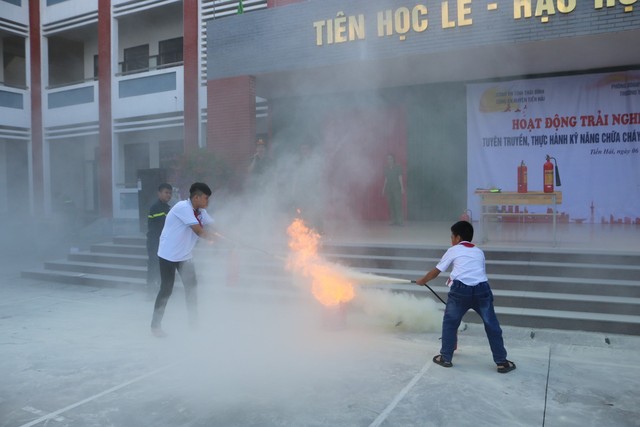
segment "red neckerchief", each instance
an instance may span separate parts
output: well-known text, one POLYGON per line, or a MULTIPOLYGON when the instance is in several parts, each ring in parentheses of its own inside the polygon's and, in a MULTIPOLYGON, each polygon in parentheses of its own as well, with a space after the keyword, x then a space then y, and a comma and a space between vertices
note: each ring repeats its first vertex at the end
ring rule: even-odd
POLYGON ((459 244, 464 246, 468 248, 471 248, 475 246, 475 245, 471 243, 466 241, 463 241, 459 243, 459 244))
POLYGON ((199 215, 199 211, 198 209, 194 209, 194 215, 198 222, 200 226, 203 226, 199 215))

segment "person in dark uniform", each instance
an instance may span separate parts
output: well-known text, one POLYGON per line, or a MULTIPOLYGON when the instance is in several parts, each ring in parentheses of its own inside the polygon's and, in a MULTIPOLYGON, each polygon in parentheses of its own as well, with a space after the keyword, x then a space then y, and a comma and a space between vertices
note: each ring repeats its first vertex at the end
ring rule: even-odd
POLYGON ((269 181, 265 179, 265 175, 269 172, 270 164, 270 160, 267 149, 267 146, 263 139, 259 139, 256 143, 256 150, 247 169, 247 188, 254 191, 259 191, 264 189, 264 183, 269 181))
POLYGON ((164 226, 166 217, 171 207, 168 203, 172 196, 172 186, 167 183, 161 183, 158 188, 158 200, 150 207, 147 222, 147 252, 148 256, 147 271, 147 294, 153 299, 159 288, 160 276, 158 256, 157 254, 160 236, 164 226))
POLYGON ((403 209, 403 196, 405 192, 403 182, 401 166, 395 162, 395 158, 392 153, 387 155, 387 164, 384 170, 384 175, 385 177, 382 192, 383 195, 387 197, 388 206, 391 225, 403 225, 404 220, 403 209))

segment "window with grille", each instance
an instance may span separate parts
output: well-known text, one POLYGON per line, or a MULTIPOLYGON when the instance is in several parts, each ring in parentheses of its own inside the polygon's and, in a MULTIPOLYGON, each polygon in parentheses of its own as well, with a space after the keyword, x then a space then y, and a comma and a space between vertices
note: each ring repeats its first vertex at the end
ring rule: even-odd
POLYGON ((176 38, 165 40, 159 42, 159 48, 158 67, 161 67, 171 65, 175 65, 183 62, 183 37, 176 38))
POLYGON ((144 71, 149 69, 149 46, 148 44, 142 45, 124 49, 123 73, 138 71, 144 71))

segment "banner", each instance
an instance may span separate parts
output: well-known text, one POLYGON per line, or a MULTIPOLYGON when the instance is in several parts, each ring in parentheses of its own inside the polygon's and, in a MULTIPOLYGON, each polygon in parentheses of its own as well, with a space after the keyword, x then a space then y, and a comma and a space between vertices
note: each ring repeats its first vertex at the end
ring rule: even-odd
MULTIPOLYGON (((501 82, 467 85, 468 205, 475 214, 481 212, 476 190, 495 188, 504 191, 518 191, 518 168, 523 162, 527 166, 528 191, 543 191, 543 167, 547 155, 556 159, 562 186, 553 189, 562 192, 562 203, 557 207, 563 222, 626 223, 640 223, 640 71, 623 72, 501 82)), ((527 212, 546 213, 547 206, 527 206, 527 212)))

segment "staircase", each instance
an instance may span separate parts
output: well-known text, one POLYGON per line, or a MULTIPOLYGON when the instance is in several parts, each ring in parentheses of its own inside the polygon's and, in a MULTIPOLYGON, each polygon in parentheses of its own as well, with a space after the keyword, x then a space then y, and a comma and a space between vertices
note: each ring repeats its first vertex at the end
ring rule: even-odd
MULTIPOLYGON (((557 252, 526 250, 485 249, 488 276, 494 293, 496 311, 502 324, 532 328, 546 328, 640 335, 640 255, 627 255, 600 253, 557 252)), ((146 251, 144 237, 115 237, 112 242, 92 245, 89 250, 69 253, 66 260, 45 263, 43 270, 22 271, 22 277, 64 283, 94 286, 105 286, 143 290, 146 282, 146 251)), ((206 264, 215 268, 197 268, 201 283, 207 283, 212 279, 225 282, 227 290, 234 292, 256 292, 290 298, 298 297, 298 288, 290 286, 292 278, 285 270, 281 259, 252 251, 231 250, 222 244, 211 247, 201 247, 198 251, 206 251, 206 264), (234 264, 238 259, 242 259, 241 287, 233 287, 235 279, 234 264)), ((325 258, 361 271, 395 278, 416 279, 435 266, 446 248, 405 245, 325 244, 323 250, 325 258)), ((380 285, 395 292, 411 293, 422 298, 433 298, 432 294, 427 288, 409 284, 380 285)), ((444 273, 430 285, 445 301, 447 289, 445 283, 448 273, 444 273)), ((468 322, 480 322, 479 317, 471 311, 464 319, 468 322)))
MULTIPOLYGON (((534 328, 546 328, 640 335, 640 255, 629 255, 517 250, 485 250, 486 266, 489 279, 494 295, 494 303, 501 324, 534 328)), ((418 247, 341 245, 325 248, 328 258, 360 270, 391 277, 414 279, 420 277, 436 265, 446 248, 432 248, 418 247)), ((445 301, 447 290, 445 283, 448 273, 443 273, 430 285, 445 301)), ((419 294, 429 293, 428 289, 409 285, 391 285, 386 287, 398 291, 419 294)), ((480 322, 479 317, 470 311, 464 321, 480 322)))
MULTIPOLYGON (((112 242, 93 244, 85 251, 71 251, 65 260, 46 261, 42 269, 26 270, 21 272, 21 277, 46 281, 92 286, 119 288, 144 291, 146 286, 147 254, 145 236, 122 236, 113 238, 112 242)), ((211 281, 222 281, 231 289, 236 281, 233 263, 243 263, 242 273, 243 288, 276 291, 276 286, 284 281, 291 282, 291 277, 284 269, 283 262, 251 250, 235 250, 227 245, 222 244, 213 246, 201 245, 194 250, 196 262, 203 264, 197 266, 198 279, 201 285, 211 281)), ((179 274, 175 281, 180 282, 179 274)))
POLYGON ((23 271, 20 276, 27 278, 73 284, 138 289, 142 290, 146 284, 146 267, 147 263, 146 242, 143 237, 115 237, 112 243, 101 243, 91 245, 89 251, 73 251, 68 254, 66 260, 44 262, 44 269, 23 271))

